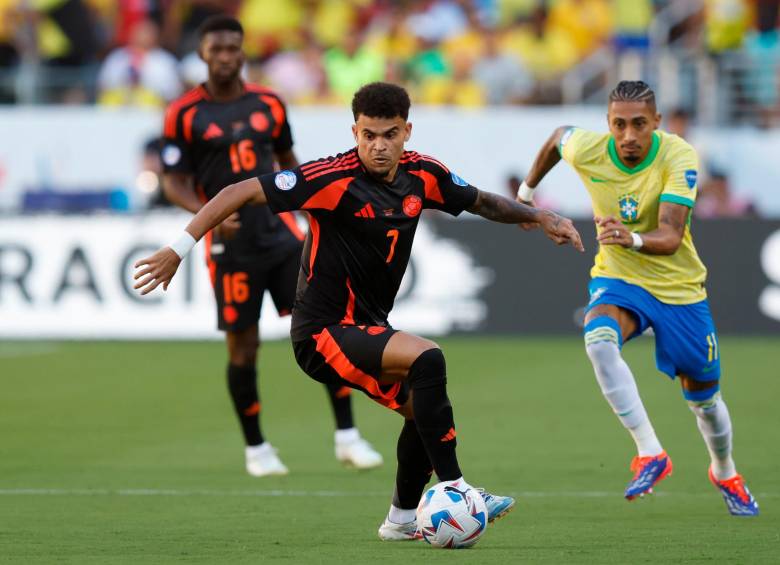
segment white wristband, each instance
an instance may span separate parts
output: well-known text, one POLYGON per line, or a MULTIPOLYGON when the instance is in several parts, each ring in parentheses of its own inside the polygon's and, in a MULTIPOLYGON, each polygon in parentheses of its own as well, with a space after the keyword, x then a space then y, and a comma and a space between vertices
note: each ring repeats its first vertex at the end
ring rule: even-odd
POLYGON ((524 180, 518 190, 517 197, 521 200, 527 202, 532 201, 535 188, 529 187, 524 180))
POLYGON ((185 230, 182 234, 176 241, 168 246, 182 259, 186 256, 196 243, 196 241, 190 233, 185 230))
POLYGON ((631 248, 631 249, 636 250, 640 250, 643 246, 643 241, 639 233, 633 232, 631 234, 633 242, 631 248))

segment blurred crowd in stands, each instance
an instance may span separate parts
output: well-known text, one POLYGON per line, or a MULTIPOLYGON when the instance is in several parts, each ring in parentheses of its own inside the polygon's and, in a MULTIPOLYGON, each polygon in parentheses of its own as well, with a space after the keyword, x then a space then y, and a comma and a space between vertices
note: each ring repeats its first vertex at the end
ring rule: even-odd
MULTIPOLYGON (((222 12, 238 17, 245 29, 245 79, 272 87, 290 104, 345 104, 360 85, 380 79, 405 84, 416 103, 474 108, 491 105, 556 104, 566 100, 564 79, 599 57, 651 59, 663 48, 678 61, 676 73, 684 77, 676 91, 697 90, 697 98, 679 99, 666 106, 684 103, 677 111, 665 106, 666 128, 689 139, 688 124, 703 94, 714 99, 724 98, 717 88, 686 87, 685 78, 700 72, 685 60, 707 61, 715 70, 730 69, 731 74, 711 75, 705 85, 720 86, 722 77, 739 77, 734 89, 758 117, 752 123, 766 127, 780 123, 780 0, 0 0, 0 103, 93 104, 109 107, 131 106, 158 109, 207 77, 205 65, 198 57, 198 25, 208 17, 222 12)), ((755 215, 754 206, 732 194, 726 167, 720 170, 702 140, 690 139, 702 155, 702 193, 696 213, 699 217, 749 217, 755 215)), ((156 141, 144 149, 145 166, 152 181, 159 158, 156 141)), ((510 193, 517 190, 521 175, 506 179, 510 193)), ((616 77, 596 74, 603 90, 616 77)))
POLYGON ((406 84, 418 104, 473 106, 561 102, 561 77, 599 50, 646 53, 652 47, 651 30, 656 14, 666 9, 687 7, 686 16, 669 28, 663 40, 714 58, 736 51, 756 59, 763 80, 759 87, 760 103, 768 107, 778 106, 777 77, 780 67, 779 0, 0 0, 0 102, 15 103, 28 83, 34 91, 33 102, 92 104, 160 107, 206 77, 204 65, 197 56, 197 27, 206 17, 219 12, 237 16, 245 27, 246 78, 276 88, 288 102, 298 104, 344 103, 359 85, 376 80, 389 80, 406 84))

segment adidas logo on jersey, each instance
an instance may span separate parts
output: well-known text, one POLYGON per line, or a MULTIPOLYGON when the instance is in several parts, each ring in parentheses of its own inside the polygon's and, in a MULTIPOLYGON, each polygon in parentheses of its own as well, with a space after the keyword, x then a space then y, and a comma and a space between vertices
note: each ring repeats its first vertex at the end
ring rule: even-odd
POLYGON ((203 136, 203 140, 209 140, 217 137, 221 137, 224 133, 222 129, 219 126, 212 122, 210 123, 203 136))
POLYGON ((375 214, 372 205, 368 202, 363 208, 353 215, 357 217, 370 218, 375 218, 375 214))

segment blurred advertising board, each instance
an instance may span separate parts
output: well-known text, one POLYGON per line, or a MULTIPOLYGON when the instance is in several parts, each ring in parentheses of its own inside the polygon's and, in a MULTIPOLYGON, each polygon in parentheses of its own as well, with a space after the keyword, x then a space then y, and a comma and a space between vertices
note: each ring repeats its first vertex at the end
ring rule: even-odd
MULTIPOLYGON (((49 339, 218 339, 215 304, 201 244, 187 257, 167 292, 157 291, 143 298, 132 287, 133 263, 176 237, 189 220, 186 214, 159 212, 142 216, 102 215, 68 216, 20 216, 0 218, 0 338, 49 339)), ((399 294, 392 323, 415 332, 432 335, 471 330, 483 323, 487 312, 478 294, 490 283, 490 270, 476 264, 457 240, 438 238, 427 224, 421 224, 417 232, 415 254, 399 294), (458 285, 449 285, 446 281, 458 281, 458 285)), ((290 318, 279 318, 267 295, 262 309, 261 332, 266 339, 288 336, 290 318)))
MULTIPOLYGON (((0 218, 0 339, 217 339, 215 307, 202 249, 198 246, 183 264, 168 291, 141 297, 132 289, 132 263, 175 238, 189 218, 186 214, 159 212, 144 215, 14 216, 0 218)), ((417 233, 412 260, 390 320, 395 327, 426 335, 472 332, 495 334, 577 334, 587 298, 586 286, 595 246, 593 223, 577 222, 588 248, 585 254, 554 246, 542 234, 482 221, 451 220, 426 212, 417 233)), ((780 221, 725 221, 693 222, 694 240, 709 270, 708 289, 716 324, 722 333, 763 334, 780 332, 780 221)), ((286 337, 290 318, 280 319, 266 296, 260 330, 266 339, 286 337)))
MULTIPOLYGON (((539 232, 522 232, 517 228, 482 222, 438 222, 434 228, 441 238, 457 238, 473 256, 475 262, 493 271, 493 282, 481 294, 488 313, 479 329, 488 333, 563 334, 579 331, 588 297, 587 288, 590 270, 597 247, 594 223, 587 221, 576 221, 586 247, 586 253, 581 254, 568 247, 558 249, 539 232)), ((718 330, 723 333, 780 334, 780 221, 738 220, 693 220, 692 231, 695 245, 708 270, 706 286, 711 307, 718 330)))

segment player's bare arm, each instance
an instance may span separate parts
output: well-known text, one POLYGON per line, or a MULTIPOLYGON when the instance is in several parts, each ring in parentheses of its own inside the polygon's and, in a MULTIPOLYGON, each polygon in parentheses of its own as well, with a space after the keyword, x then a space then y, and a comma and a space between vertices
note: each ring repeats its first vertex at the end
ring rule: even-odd
POLYGON ((572 126, 565 125, 556 128, 548 139, 540 149, 525 180, 526 184, 531 188, 535 188, 561 159, 558 147, 559 147, 562 137, 572 126))
POLYGON ((548 210, 534 208, 525 204, 517 202, 496 194, 480 190, 474 203, 467 211, 495 222, 516 224, 523 223, 535 223, 540 225, 550 239, 559 245, 570 243, 578 250, 582 252, 584 248, 579 234, 571 221, 548 210))
MULTIPOLYGON (((258 178, 251 178, 226 187, 200 209, 186 228, 186 232, 196 241, 200 239, 210 230, 222 222, 241 207, 247 204, 261 205, 266 203, 266 197, 258 178)), ((154 254, 135 263, 136 272, 134 276, 136 282, 134 286, 142 295, 146 295, 162 284, 163 290, 167 290, 168 285, 175 274, 181 261, 180 257, 169 245, 160 249, 154 254)))
MULTIPOLYGON (((561 126, 556 128, 548 139, 540 149, 533 163, 531 168, 524 181, 523 185, 531 189, 535 188, 552 168, 560 161, 561 157, 558 149, 563 135, 572 126, 561 126)), ((534 205, 533 198, 518 193, 517 200, 518 202, 532 206, 534 205)), ((526 230, 534 229, 540 225, 534 222, 524 222, 519 225, 526 230)))
MULTIPOLYGON (((642 246, 638 251, 651 255, 673 255, 681 244, 690 210, 687 206, 668 202, 661 202, 659 209, 658 228, 652 231, 641 233, 642 246)), ((634 243, 631 231, 618 220, 611 216, 604 218, 595 218, 599 234, 597 240, 604 245, 619 245, 630 249, 634 243)))
MULTIPOLYGON (((164 174, 162 183, 164 194, 169 201, 177 206, 195 214, 203 207, 203 203, 197 196, 195 191, 193 175, 182 173, 173 172, 164 174)), ((217 231, 222 238, 227 239, 231 239, 237 233, 241 226, 238 213, 234 213, 227 218, 217 227, 217 231)))
POLYGON ((193 175, 184 173, 172 172, 163 174, 162 183, 163 193, 168 200, 173 204, 194 214, 198 212, 203 205, 195 193, 193 175))
POLYGON ((228 186, 220 191, 217 195, 204 205, 187 226, 186 231, 198 240, 209 231, 243 206, 248 204, 257 205, 263 205, 267 202, 265 194, 258 179, 254 177, 228 186))

